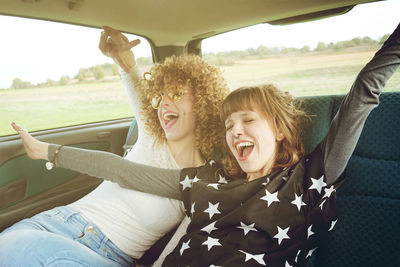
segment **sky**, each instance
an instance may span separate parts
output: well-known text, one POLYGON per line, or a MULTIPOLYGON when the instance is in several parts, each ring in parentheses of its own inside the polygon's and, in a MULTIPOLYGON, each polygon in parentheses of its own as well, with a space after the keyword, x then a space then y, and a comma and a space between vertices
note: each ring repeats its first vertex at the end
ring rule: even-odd
POLYGON ((310 22, 301 23, 283 26, 274 26, 267 24, 262 24, 249 27, 204 40, 202 46, 203 52, 218 52, 226 50, 243 50, 250 47, 255 48, 262 44, 268 47, 293 47, 300 48, 307 45, 314 49, 320 41, 326 43, 353 39, 356 37, 363 37, 368 36, 376 40, 386 34, 391 33, 400 22, 400 0, 392 0, 387 1, 358 5, 349 12, 342 15, 310 22), (230 46, 235 49, 228 48, 230 46))
MULTIPOLYGON (((0 15, 0 25, 2 25, 2 41, 0 47, 0 88, 7 88, 11 86, 13 79, 17 77, 25 81, 29 81, 33 83, 45 82, 47 78, 58 80, 63 75, 75 76, 80 68, 85 68, 108 62, 112 64, 112 60, 102 55, 98 48, 98 41, 101 30, 55 23, 10 17, 0 15)), ((235 50, 243 50, 251 47, 256 49, 260 44, 269 47, 295 47, 300 48, 307 45, 313 48, 320 42, 328 43, 368 36, 374 39, 378 39, 384 35, 392 32, 400 21, 400 0, 390 0, 381 2, 359 5, 346 14, 317 21, 284 26, 274 26, 263 24, 249 27, 204 40, 202 46, 204 52, 215 52, 235 50)), ((142 43, 133 49, 136 57, 151 56, 150 46, 142 39, 142 43)), ((128 34, 130 40, 138 38, 128 34)))

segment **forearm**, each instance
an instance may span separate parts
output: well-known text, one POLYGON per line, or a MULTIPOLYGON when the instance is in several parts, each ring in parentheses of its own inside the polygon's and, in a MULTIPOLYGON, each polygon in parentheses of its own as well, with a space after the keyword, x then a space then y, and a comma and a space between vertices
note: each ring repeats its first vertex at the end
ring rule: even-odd
POLYGON ((119 70, 121 75, 122 81, 126 90, 131 104, 133 109, 137 106, 139 99, 140 101, 139 91, 138 93, 140 82, 141 76, 138 68, 136 65, 130 69, 130 73, 126 73, 121 67, 119 70))
MULTIPOLYGON (((88 150, 70 147, 63 147, 58 154, 55 159, 56 166, 66 168, 100 178, 112 181, 117 183, 123 187, 161 196, 181 200, 181 194, 179 186, 179 182, 180 170, 176 169, 162 169, 139 164, 126 160, 114 154, 106 152, 92 150, 88 150)), ((59 145, 49 145, 48 156, 50 161, 54 161, 54 153, 59 145)))
POLYGON ((133 112, 135 116, 139 131, 139 135, 145 134, 144 125, 144 118, 142 114, 142 109, 143 111, 141 97, 139 92, 140 88, 140 84, 141 78, 140 72, 137 66, 131 67, 130 73, 126 73, 124 70, 120 69, 123 84, 126 90, 133 112))
POLYGON ((332 122, 330 128, 326 137, 321 144, 324 152, 324 160, 325 174, 328 184, 334 183, 343 171, 346 166, 348 161, 354 150, 361 133, 366 120, 370 113, 379 103, 379 96, 388 80, 400 65, 400 29, 398 25, 396 30, 368 64, 361 70, 349 93, 345 97, 338 112, 332 122))

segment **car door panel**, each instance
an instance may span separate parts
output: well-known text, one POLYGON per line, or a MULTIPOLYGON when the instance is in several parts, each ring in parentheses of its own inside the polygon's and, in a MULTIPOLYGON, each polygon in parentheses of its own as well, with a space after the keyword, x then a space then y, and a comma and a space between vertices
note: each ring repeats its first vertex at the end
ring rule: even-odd
MULTIPOLYGON (((55 168, 49 171, 45 168, 45 160, 32 160, 27 157, 19 137, 15 136, 1 137, 0 142, 0 182, 0 231, 20 219, 31 216, 41 211, 57 206, 68 204, 87 194, 100 184, 102 180, 72 171, 60 168, 55 168)), ((122 148, 131 119, 126 119, 113 122, 105 122, 38 132, 31 134, 43 141, 88 149, 108 151, 122 156, 122 148)))

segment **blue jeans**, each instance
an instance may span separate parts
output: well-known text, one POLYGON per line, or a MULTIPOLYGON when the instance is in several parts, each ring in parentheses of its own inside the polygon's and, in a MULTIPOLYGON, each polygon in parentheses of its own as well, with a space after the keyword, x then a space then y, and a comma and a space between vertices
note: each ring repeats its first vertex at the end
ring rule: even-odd
POLYGON ((4 230, 0 235, 0 266, 91 266, 127 266, 134 265, 134 260, 119 249, 102 233, 98 227, 88 222, 78 213, 67 207, 58 207, 41 213, 39 213, 31 218, 25 219, 4 230))

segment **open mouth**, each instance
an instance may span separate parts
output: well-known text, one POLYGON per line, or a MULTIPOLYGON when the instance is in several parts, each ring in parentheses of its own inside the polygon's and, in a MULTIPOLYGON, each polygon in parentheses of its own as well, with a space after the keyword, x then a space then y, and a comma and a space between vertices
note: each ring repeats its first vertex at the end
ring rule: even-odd
POLYGON ((250 155, 254 148, 254 144, 251 142, 245 141, 247 142, 241 142, 236 144, 236 149, 238 154, 239 160, 246 160, 250 155))
POLYGON ((172 126, 176 122, 179 117, 180 116, 176 113, 171 112, 167 112, 163 114, 162 118, 164 122, 165 128, 168 128, 172 126))

